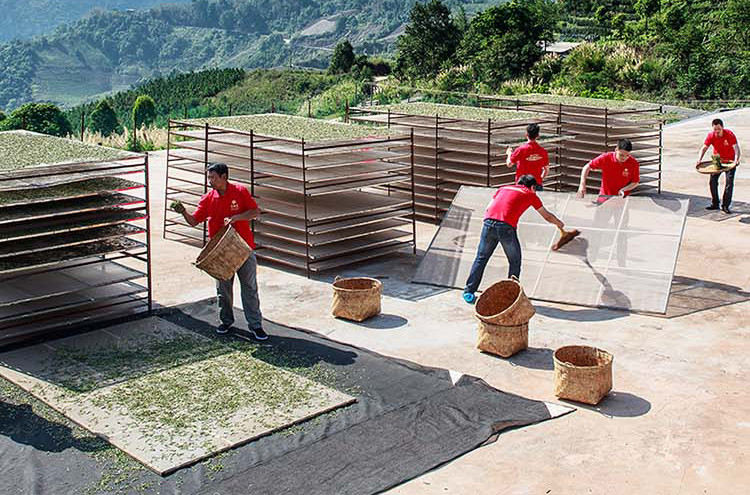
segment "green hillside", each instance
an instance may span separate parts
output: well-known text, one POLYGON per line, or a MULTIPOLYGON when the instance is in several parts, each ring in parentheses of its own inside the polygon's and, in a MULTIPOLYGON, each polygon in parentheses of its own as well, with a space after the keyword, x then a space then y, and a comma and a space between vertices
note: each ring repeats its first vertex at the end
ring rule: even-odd
MULTIPOLYGON (((13 39, 20 39, 49 33, 57 27, 63 24, 77 21, 95 9, 108 10, 147 9, 164 2, 164 0, 22 0, 0 0, 0 11, 3 15, 0 19, 0 41, 7 41, 13 39)), ((169 3, 185 3, 191 0, 169 0, 169 3)))
MULTIPOLYGON (((28 41, 16 41, 0 45, 0 65, 8 69, 0 73, 0 109, 11 109, 29 101, 47 101, 67 106, 107 93, 127 88, 140 81, 178 71, 182 72, 213 67, 239 67, 244 68, 292 66, 325 67, 332 47, 343 37, 349 38, 358 50, 370 54, 391 51, 396 37, 390 35, 402 27, 415 0, 322 0, 314 1, 282 0, 195 0, 188 4, 158 6, 148 11, 130 12, 97 12, 78 22, 58 28, 53 34, 28 41)), ((453 0, 451 6, 465 5, 473 12, 490 3, 453 0)))

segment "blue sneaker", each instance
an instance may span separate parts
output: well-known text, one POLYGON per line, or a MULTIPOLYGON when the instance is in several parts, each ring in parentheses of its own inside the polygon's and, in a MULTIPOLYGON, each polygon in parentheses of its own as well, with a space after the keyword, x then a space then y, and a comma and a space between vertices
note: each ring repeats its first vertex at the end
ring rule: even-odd
POLYGON ((476 297, 474 293, 466 292, 463 293, 463 298, 466 303, 470 304, 474 304, 476 300, 476 297))

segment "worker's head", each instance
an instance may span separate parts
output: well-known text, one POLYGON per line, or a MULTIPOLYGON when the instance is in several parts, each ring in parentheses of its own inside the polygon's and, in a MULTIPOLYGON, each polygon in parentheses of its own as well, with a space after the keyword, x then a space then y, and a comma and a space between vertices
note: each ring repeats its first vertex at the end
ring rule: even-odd
POLYGON ((629 157, 633 147, 631 142, 627 139, 621 139, 618 143, 615 151, 616 159, 620 162, 624 162, 629 157))
POLYGON ((713 130, 717 135, 721 136, 723 133, 723 122, 721 119, 717 118, 712 120, 712 126, 713 130))
POLYGON ((536 178, 532 174, 523 175, 518 179, 517 184, 527 187, 530 189, 535 190, 538 184, 536 178))
POLYGON ((540 129, 539 125, 535 123, 532 123, 527 126, 526 131, 527 138, 530 140, 536 140, 538 137, 540 133, 540 129))
POLYGON ((208 181, 211 187, 219 191, 225 190, 227 186, 229 172, 226 164, 217 162, 213 162, 208 164, 207 171, 207 175, 208 181))

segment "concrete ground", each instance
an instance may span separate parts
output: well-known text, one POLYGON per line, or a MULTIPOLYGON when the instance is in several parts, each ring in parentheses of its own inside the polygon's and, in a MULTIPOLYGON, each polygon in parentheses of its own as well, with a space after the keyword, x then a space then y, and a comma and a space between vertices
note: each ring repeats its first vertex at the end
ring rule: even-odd
MULTIPOLYGON (((419 256, 408 254, 350 268, 341 275, 364 274, 380 277, 384 284, 383 317, 360 325, 333 319, 329 314, 332 275, 315 280, 267 266, 258 269, 263 316, 274 322, 313 330, 336 340, 362 346, 387 355, 477 376, 500 389, 534 399, 554 401, 552 352, 559 346, 580 343, 598 346, 614 354, 614 392, 596 408, 584 407, 563 418, 501 434, 496 443, 479 449, 391 491, 398 494, 565 494, 600 493, 719 494, 746 493, 750 475, 750 325, 746 316, 750 306, 750 180, 748 158, 736 173, 734 215, 705 211, 708 179, 694 171, 695 156, 710 126, 711 115, 665 128, 664 194, 691 198, 691 209, 678 262, 669 313, 664 317, 536 302, 537 314, 530 323, 530 349, 507 360, 481 354, 474 348, 476 332, 472 308, 463 303, 459 292, 408 283, 436 228, 420 224, 418 234, 419 256)), ((165 157, 163 152, 152 155, 155 298, 160 305, 172 305, 214 295, 211 279, 190 265, 198 249, 161 239, 165 157)), ((750 158, 750 110, 721 113, 727 127, 736 131, 746 157, 750 158)))

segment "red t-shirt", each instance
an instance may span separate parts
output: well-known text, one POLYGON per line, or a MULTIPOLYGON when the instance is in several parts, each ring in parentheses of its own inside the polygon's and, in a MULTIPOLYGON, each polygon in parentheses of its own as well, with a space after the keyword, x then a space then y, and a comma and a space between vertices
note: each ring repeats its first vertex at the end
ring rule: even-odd
POLYGON ((516 173, 516 182, 522 175, 531 174, 536 178, 538 184, 542 186, 542 174, 544 167, 549 166, 549 160, 547 151, 535 141, 530 141, 525 144, 515 149, 511 155, 511 163, 517 164, 516 173))
POLYGON ((521 215, 530 207, 538 209, 542 207, 542 203, 540 199, 532 189, 519 185, 510 185, 498 188, 486 210, 485 215, 485 219, 492 219, 505 222, 516 228, 521 215))
MULTIPOLYGON (((211 238, 224 227, 224 219, 257 207, 257 204, 246 187, 234 184, 228 183, 226 192, 222 197, 215 189, 209 192, 202 197, 193 216, 199 223, 208 220, 208 233, 211 238)), ((233 225, 236 230, 251 248, 255 248, 253 236, 249 221, 237 221, 233 225)))
MULTIPOLYGON (((633 182, 639 183, 640 179, 639 174, 639 162, 630 155, 623 163, 618 162, 614 152, 609 152, 601 155, 591 161, 591 169, 602 171, 602 182, 599 194, 609 196, 616 196, 622 188, 633 182)), ((629 190, 626 195, 630 194, 629 190)))
POLYGON ((723 134, 720 138, 714 131, 709 132, 704 142, 704 145, 713 147, 715 153, 719 154, 721 159, 729 161, 735 159, 734 145, 738 143, 735 134, 731 131, 727 129, 723 129, 723 134))

